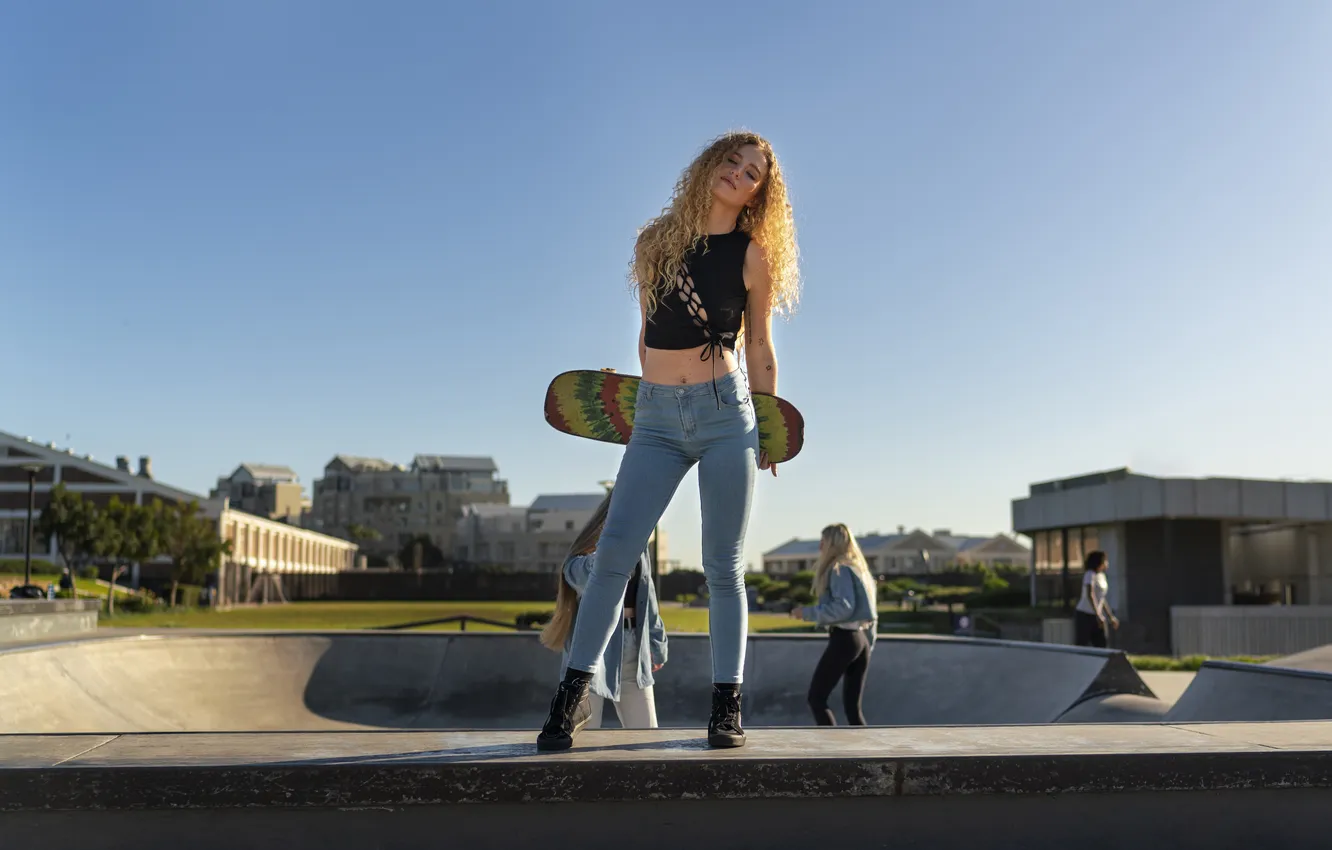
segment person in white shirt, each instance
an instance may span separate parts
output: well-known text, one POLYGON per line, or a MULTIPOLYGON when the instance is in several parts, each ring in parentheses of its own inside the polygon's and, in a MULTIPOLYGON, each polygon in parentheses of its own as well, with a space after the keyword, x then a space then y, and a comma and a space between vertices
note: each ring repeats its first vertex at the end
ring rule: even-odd
POLYGON ((1108 580, 1106 574, 1109 560, 1103 551, 1098 550, 1088 553, 1084 562, 1085 570, 1081 587, 1080 597, 1075 609, 1075 643, 1080 646, 1090 646, 1103 648, 1107 646, 1107 624, 1117 630, 1120 622, 1110 607, 1108 599, 1108 580))

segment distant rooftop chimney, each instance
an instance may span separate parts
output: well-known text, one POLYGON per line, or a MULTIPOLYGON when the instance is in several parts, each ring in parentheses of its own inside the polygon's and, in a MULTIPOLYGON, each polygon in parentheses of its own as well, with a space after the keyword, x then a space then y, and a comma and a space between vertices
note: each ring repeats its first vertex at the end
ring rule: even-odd
POLYGON ((139 466, 138 475, 143 478, 152 479, 151 458, 150 456, 139 456, 139 466))
POLYGON ((115 460, 117 470, 127 473, 131 472, 127 456, 117 456, 115 460))
POLYGON ((941 528, 939 529, 935 529, 932 533, 933 536, 951 536, 951 530, 947 528, 941 528))
POLYGON ((904 535, 906 530, 904 525, 897 525, 897 533, 900 535, 904 535))

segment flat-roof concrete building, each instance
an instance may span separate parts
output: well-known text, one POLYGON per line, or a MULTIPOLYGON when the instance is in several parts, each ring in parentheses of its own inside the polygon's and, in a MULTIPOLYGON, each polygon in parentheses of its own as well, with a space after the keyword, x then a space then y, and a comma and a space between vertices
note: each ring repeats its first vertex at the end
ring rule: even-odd
MULTIPOLYGON (((1031 485, 1029 494, 1012 502, 1013 530, 1033 539, 1033 603, 1038 575, 1068 572, 1070 593, 1075 603, 1085 554, 1098 548, 1109 555, 1110 601, 1124 623, 1116 644, 1129 651, 1186 653, 1223 642, 1219 631, 1209 637, 1196 634, 1199 619, 1234 630, 1241 619, 1250 624, 1246 629, 1276 628, 1297 643, 1332 642, 1332 483, 1228 478, 1162 478, 1134 473, 1126 468, 1031 485)), ((1260 641, 1257 637, 1229 643, 1249 647, 1260 641)))

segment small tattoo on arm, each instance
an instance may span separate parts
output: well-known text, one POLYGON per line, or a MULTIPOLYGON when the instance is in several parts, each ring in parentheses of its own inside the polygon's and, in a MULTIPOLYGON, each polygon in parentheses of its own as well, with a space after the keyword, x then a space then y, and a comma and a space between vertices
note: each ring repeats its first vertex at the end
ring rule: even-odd
POLYGON ((766 366, 766 370, 768 371, 772 371, 774 367, 770 364, 766 366))

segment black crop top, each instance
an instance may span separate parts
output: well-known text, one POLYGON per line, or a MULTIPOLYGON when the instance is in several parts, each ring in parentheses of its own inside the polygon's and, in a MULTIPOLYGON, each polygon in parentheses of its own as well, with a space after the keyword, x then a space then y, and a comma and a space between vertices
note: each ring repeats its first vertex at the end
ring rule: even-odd
POLYGON ((729 233, 707 236, 687 252, 678 278, 660 299, 645 328, 644 341, 647 348, 666 350, 681 350, 707 345, 700 358, 709 360, 717 348, 735 349, 747 301, 743 272, 745 256, 751 237, 738 227, 729 233))

